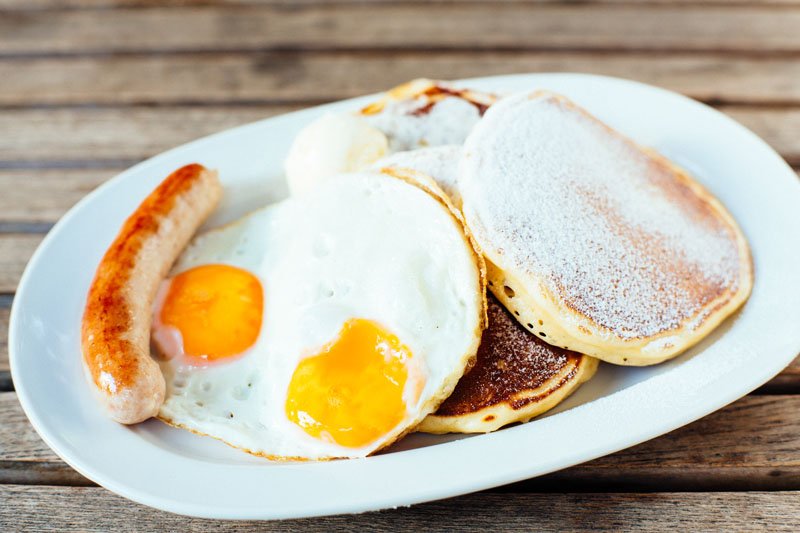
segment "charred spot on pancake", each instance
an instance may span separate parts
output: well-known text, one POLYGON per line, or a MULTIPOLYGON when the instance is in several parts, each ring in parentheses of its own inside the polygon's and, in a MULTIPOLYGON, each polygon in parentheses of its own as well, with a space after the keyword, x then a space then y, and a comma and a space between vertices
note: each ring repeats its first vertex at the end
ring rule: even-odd
POLYGON ((515 296, 515 291, 510 287, 506 285, 504 285, 503 290, 505 294, 508 298, 514 298, 515 296))
POLYGON ((495 418, 495 416, 493 415, 486 415, 488 416, 484 417, 484 421, 487 422, 493 421, 495 418))

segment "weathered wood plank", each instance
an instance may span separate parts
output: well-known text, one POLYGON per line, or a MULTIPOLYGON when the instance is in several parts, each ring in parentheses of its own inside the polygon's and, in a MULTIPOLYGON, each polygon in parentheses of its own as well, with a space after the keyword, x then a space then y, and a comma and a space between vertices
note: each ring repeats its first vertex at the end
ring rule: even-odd
POLYGON ((122 170, 122 167, 110 169, 15 170, 0 170, 0 189, 3 193, 0 197, 0 230, 4 221, 12 221, 45 227, 57 220, 71 207, 93 189, 122 170))
POLYGON ((0 418, 3 422, 0 426, 0 462, 59 462, 60 460, 57 456, 41 439, 30 424, 16 398, 16 394, 12 392, 0 392, 0 418))
POLYGON ((0 131, 13 131, 14 135, 0 135, 0 161, 26 161, 44 165, 49 161, 72 161, 136 160, 153 155, 173 146, 231 127, 293 110, 298 106, 267 106, 230 107, 148 108, 122 109, 74 109, 7 111, 0 113, 0 131))
MULTIPOLYGON (((488 3, 556 4, 565 4, 578 3, 573 0, 171 0, 167 1, 161 0, 0 0, 0 9, 32 10, 37 9, 90 9, 171 7, 208 6, 254 6, 275 5, 279 6, 292 5, 329 5, 334 6, 350 4, 363 4, 367 5, 382 4, 414 4, 435 2, 443 4, 488 3)), ((679 5, 694 4, 732 6, 791 6, 800 4, 800 0, 579 0, 583 4, 612 5, 616 4, 667 5, 679 5)))
POLYGON ((236 532, 243 531, 301 531, 306 532, 340 530, 399 531, 436 529, 451 531, 484 531, 499 528, 505 531, 585 531, 651 531, 655 530, 698 531, 723 530, 793 532, 800 528, 800 492, 702 493, 655 493, 533 494, 481 493, 405 508, 355 515, 275 522, 242 522, 193 519, 154 510, 134 504, 99 487, 58 487, 7 485, 0 487, 0 501, 8 502, 0 507, 0 528, 7 530, 49 529, 57 522, 60 530, 91 531, 134 530, 144 533, 168 530, 236 532))
POLYGON ((604 5, 545 5, 468 3, 455 8, 446 4, 429 5, 422 16, 419 5, 371 4, 324 5, 301 8, 282 6, 201 7, 99 10, 7 11, 0 21, 0 54, 101 53, 142 51, 261 50, 294 49, 479 49, 483 48, 536 49, 715 50, 753 52, 800 50, 800 9, 751 7, 604 5))
POLYGON ((768 110, 763 110, 753 107, 722 106, 718 109, 744 125, 766 141, 792 165, 800 165, 800 141, 800 126, 800 111, 794 108, 775 108, 768 110))
MULTIPOLYGON (((166 2, 162 0, 0 0, 0 9, 8 9, 31 10, 35 9, 120 8, 130 8, 208 6, 226 6, 301 5, 305 6, 312 5, 379 4, 411 4, 428 3, 432 0, 226 0, 171 0, 166 2)), ((752 6, 787 6, 800 5, 800 0, 580 0, 584 4, 606 4, 679 5, 694 4, 733 6, 747 5, 752 6)), ((560 4, 577 3, 573 0, 434 0, 439 4, 487 3, 560 4)))
POLYGON ((763 387, 759 392, 788 393, 800 391, 800 357, 798 357, 782 372, 763 387))
POLYGON ((19 279, 29 258, 43 238, 42 234, 0 234, 0 291, 5 293, 12 292, 16 289, 19 279))
MULTIPOLYGON (((0 113, 0 131, 10 131, 15 135, 0 135, 0 168, 12 166, 9 162, 41 167, 64 161, 86 162, 91 165, 120 166, 112 162, 119 160, 138 160, 199 137, 245 123, 290 111, 299 106, 250 105, 244 106, 197 106, 153 108, 148 107, 84 109, 54 109, 8 110, 0 113)), ((800 108, 762 108, 742 106, 725 106, 720 109, 755 131, 792 163, 800 163, 800 108)))
POLYGON ((787 367, 783 373, 787 375, 800 376, 800 356, 787 367))
POLYGON ((9 330, 10 308, 14 296, 8 294, 0 295, 0 392, 13 390, 13 384, 11 379, 8 346, 8 334, 9 330))
POLYGON ((559 473, 553 477, 560 480, 572 480, 597 484, 597 479, 610 479, 614 482, 632 486, 648 487, 658 490, 658 480, 652 483, 647 480, 653 476, 663 478, 664 482, 676 484, 695 490, 718 490, 722 485, 728 489, 744 490, 800 488, 800 458, 796 452, 800 447, 800 425, 795 414, 800 406, 800 396, 748 396, 709 416, 661 437, 626 450, 559 473))
MULTIPOLYGON (((622 489, 641 488, 652 490, 800 489, 800 458, 796 452, 800 447, 800 421, 796 415, 800 407, 800 395, 779 396, 748 396, 714 414, 659 438, 621 452, 541 478, 515 485, 503 490, 538 490, 556 487, 568 490, 613 487, 622 489)), ((87 483, 66 465, 41 441, 25 418, 13 392, 0 393, 0 417, 4 422, 0 427, 0 482, 67 484, 87 483)))
POLYGON ((381 54, 334 53, 330 54, 286 53, 102 56, 0 61, 0 105, 14 106, 111 104, 242 103, 311 102, 335 100, 379 91, 412 78, 426 76, 452 79, 523 72, 570 71, 628 77, 674 90, 704 101, 744 103, 800 103, 800 62, 786 57, 759 59, 710 54, 697 55, 667 54, 654 59, 651 54, 543 53, 539 52, 421 53, 400 52, 381 54))
POLYGON ((0 372, 5 372, 9 371, 8 350, 8 330, 10 309, 8 308, 0 307, 0 372))

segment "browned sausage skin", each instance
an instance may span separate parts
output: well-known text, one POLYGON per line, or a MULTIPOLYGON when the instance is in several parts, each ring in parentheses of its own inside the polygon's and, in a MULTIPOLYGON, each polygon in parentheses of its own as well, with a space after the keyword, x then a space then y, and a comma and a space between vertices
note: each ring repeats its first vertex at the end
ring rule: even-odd
POLYGON ((216 206, 223 192, 216 173, 198 164, 191 164, 174 171, 147 197, 127 220, 100 262, 88 294, 82 325, 82 347, 84 367, 90 382, 113 419, 124 424, 137 423, 157 414, 164 399, 165 382, 158 365, 150 356, 150 334, 152 306, 159 284, 191 237, 216 206))

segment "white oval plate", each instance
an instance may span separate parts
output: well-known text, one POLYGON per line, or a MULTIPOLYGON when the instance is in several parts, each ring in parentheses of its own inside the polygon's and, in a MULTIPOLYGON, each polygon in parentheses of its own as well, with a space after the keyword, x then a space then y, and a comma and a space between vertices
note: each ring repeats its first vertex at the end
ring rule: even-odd
POLYGON ((748 237, 754 254, 756 280, 752 296, 743 309, 694 349, 673 361, 647 369, 602 366, 596 377, 547 417, 491 434, 468 437, 412 435, 386 453, 368 459, 300 464, 278 464, 252 457, 214 441, 152 421, 129 428, 106 419, 84 383, 79 356, 79 326, 87 290, 99 260, 126 217, 167 174, 179 166, 196 161, 220 170, 227 197, 209 225, 222 223, 285 194, 281 176, 282 162, 293 137, 302 126, 326 111, 356 109, 373 97, 360 98, 260 121, 180 146, 131 168, 88 195, 56 225, 33 256, 23 276, 12 308, 9 344, 13 378, 21 404, 39 434, 60 457, 85 476, 123 496, 160 509, 200 517, 266 519, 358 512, 405 505, 453 496, 545 474, 640 443, 705 416, 762 385, 787 365, 800 351, 800 245, 800 182, 784 161, 759 138, 724 115, 680 95, 630 81, 574 74, 539 74, 464 80, 466 86, 495 91, 549 89, 565 94, 641 144, 652 146, 691 170, 730 209, 748 237))

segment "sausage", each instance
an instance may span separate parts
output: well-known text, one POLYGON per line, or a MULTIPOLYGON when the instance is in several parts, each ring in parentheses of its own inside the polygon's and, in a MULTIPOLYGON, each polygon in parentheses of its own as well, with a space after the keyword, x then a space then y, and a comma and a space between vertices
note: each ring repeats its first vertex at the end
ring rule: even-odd
POLYGON ((165 397, 165 381, 158 364, 150 355, 150 334, 152 306, 160 281, 165 277, 176 258, 198 228, 218 204, 222 194, 222 188, 216 173, 198 164, 190 164, 173 172, 146 198, 126 221, 102 259, 88 293, 81 331, 83 363, 86 375, 112 419, 124 424, 138 423, 157 414, 165 397))

